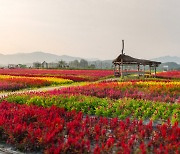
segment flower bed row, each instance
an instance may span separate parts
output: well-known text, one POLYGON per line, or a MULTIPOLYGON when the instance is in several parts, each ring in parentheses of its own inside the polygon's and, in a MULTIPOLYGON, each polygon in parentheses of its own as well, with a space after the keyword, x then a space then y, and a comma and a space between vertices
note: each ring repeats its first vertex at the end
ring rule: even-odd
POLYGON ((0 91, 15 91, 20 89, 27 88, 25 87, 27 86, 22 83, 12 82, 4 81, 0 81, 0 91))
POLYGON ((161 72, 157 73, 157 77, 168 78, 180 78, 180 71, 168 71, 166 72, 161 72))
POLYGON ((162 82, 150 81, 146 82, 138 81, 130 81, 128 82, 104 82, 100 83, 90 84, 84 86, 74 87, 70 87, 58 90, 55 90, 47 92, 48 93, 52 95, 67 94, 81 94, 89 96, 94 96, 102 98, 107 97, 111 98, 112 99, 118 99, 126 97, 129 98, 140 99, 144 99, 153 101, 168 102, 174 103, 176 102, 180 102, 180 82, 162 82))
POLYGON ((129 99, 113 100, 105 98, 101 98, 79 95, 49 95, 42 93, 36 94, 30 93, 26 93, 28 94, 15 95, 11 95, 4 98, 2 99, 11 102, 15 102, 21 104, 34 105, 46 107, 49 107, 54 105, 61 108, 64 108, 69 111, 74 110, 83 112, 85 114, 100 116, 111 117, 117 117, 120 119, 124 119, 128 117, 132 119, 140 119, 147 120, 152 119, 150 120, 161 122, 161 123, 168 120, 169 119, 171 119, 172 123, 179 122, 180 122, 180 104, 175 104, 177 103, 171 104, 165 103, 140 100, 129 99))
POLYGON ((34 77, 34 76, 43 77, 56 77, 60 78, 69 79, 75 81, 93 81, 98 80, 101 78, 111 76, 113 75, 113 71, 111 70, 57 70, 35 69, 0 69, 0 74, 5 75, 25 76, 34 77))
POLYGON ((23 83, 23 80, 29 80, 27 79, 32 80, 36 80, 38 81, 39 80, 52 82, 50 83, 56 85, 60 84, 71 83, 74 81, 67 79, 52 77, 33 77, 19 76, 2 75, 0 75, 0 79, 2 80, 11 81, 15 80, 15 81, 19 79, 19 82, 21 79, 23 83))
POLYGON ((98 153, 112 153, 116 152, 123 153, 169 153, 178 153, 180 142, 179 138, 180 134, 180 129, 176 122, 172 127, 169 122, 162 125, 153 126, 151 121, 145 126, 140 119, 140 121, 135 120, 131 122, 128 118, 124 121, 120 121, 116 118, 110 119, 108 118, 83 116, 81 112, 78 113, 74 111, 68 112, 61 108, 54 107, 46 108, 34 106, 20 105, 15 103, 1 102, 0 105, 0 141, 4 141, 23 151, 33 152, 31 151, 46 153, 98 153))
POLYGON ((25 88, 43 87, 44 86, 56 85, 72 83, 73 81, 66 79, 57 78, 47 77, 31 77, 17 76, 1 75, 0 76, 0 91, 9 91, 9 90, 13 91, 25 88))
POLYGON ((27 88, 32 88, 37 87, 48 86, 52 84, 50 81, 35 79, 28 79, 24 78, 20 79, 20 78, 18 79, 5 79, 1 80, 0 78, 0 91, 13 91, 22 89, 27 88))

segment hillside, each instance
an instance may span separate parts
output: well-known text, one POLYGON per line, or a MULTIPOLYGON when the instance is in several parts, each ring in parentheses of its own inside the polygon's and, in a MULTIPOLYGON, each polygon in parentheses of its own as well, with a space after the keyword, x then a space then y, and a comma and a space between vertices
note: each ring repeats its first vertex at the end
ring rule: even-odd
POLYGON ((79 57, 75 57, 64 55, 61 56, 53 54, 41 52, 33 52, 31 53, 19 53, 15 54, 7 55, 0 54, 0 64, 6 65, 9 64, 23 64, 37 62, 35 61, 42 62, 44 61, 49 62, 54 62, 58 61, 63 60, 67 62, 72 61, 77 59, 78 60, 83 59, 79 57))
POLYGON ((162 63, 158 68, 158 70, 164 70, 164 67, 165 69, 168 65, 168 70, 180 70, 180 64, 178 64, 174 62, 165 62, 167 63, 162 63))
POLYGON ((159 61, 163 63, 170 62, 176 62, 174 63, 180 64, 180 57, 176 56, 161 56, 163 57, 154 58, 151 60, 159 61))

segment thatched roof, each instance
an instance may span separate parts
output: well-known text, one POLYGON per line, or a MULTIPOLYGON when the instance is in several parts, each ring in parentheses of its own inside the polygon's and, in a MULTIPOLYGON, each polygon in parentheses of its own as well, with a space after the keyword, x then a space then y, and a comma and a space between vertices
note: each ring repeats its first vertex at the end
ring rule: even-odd
POLYGON ((154 61, 142 59, 133 58, 133 57, 123 54, 120 54, 115 60, 114 59, 112 63, 117 64, 121 64, 121 58, 123 60, 123 64, 131 64, 144 65, 157 66, 162 63, 160 62, 154 61))

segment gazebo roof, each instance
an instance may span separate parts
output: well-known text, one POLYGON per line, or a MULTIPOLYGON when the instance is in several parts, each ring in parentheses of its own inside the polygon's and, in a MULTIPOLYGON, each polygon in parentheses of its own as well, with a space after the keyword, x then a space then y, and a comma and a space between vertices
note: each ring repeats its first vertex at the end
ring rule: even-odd
POLYGON ((115 60, 114 59, 112 63, 117 64, 121 64, 121 58, 123 60, 123 64, 133 64, 144 65, 157 66, 162 63, 160 62, 154 61, 142 59, 133 58, 133 57, 123 54, 120 54, 115 60))

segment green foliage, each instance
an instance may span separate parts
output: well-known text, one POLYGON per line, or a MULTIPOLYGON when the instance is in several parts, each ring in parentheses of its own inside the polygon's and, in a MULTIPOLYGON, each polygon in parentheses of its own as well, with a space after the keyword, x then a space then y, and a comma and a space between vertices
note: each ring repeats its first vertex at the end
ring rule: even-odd
POLYGON ((73 110, 80 111, 81 111, 86 114, 93 115, 109 117, 117 117, 121 119, 124 119, 128 117, 138 119, 151 119, 155 121, 158 120, 163 120, 172 119, 173 123, 177 121, 180 122, 180 105, 175 103, 176 104, 171 104, 159 102, 146 101, 144 100, 128 99, 126 98, 118 100, 113 100, 106 98, 100 98, 88 96, 80 95, 55 95, 49 96, 51 95, 44 96, 38 95, 40 96, 17 95, 13 95, 5 98, 6 101, 11 102, 15 102, 21 104, 26 104, 31 105, 31 104, 39 106, 48 107, 54 105, 58 107, 64 108, 69 111, 73 110))

